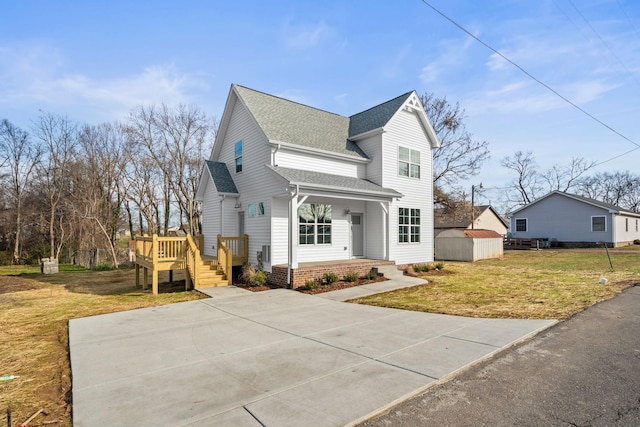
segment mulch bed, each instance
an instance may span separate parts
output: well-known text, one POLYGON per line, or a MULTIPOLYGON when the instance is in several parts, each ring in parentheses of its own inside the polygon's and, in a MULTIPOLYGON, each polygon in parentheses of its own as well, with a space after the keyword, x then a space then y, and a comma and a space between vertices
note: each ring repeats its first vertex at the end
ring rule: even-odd
MULTIPOLYGON (((385 281, 389 279, 382 276, 372 280, 360 279, 354 282, 337 281, 331 284, 324 284, 315 289, 306 289, 302 287, 296 288, 297 291, 307 294, 316 294, 358 286, 385 281)), ((240 282, 234 282, 233 285, 253 292, 257 292, 280 288, 276 286, 249 286, 240 282)))

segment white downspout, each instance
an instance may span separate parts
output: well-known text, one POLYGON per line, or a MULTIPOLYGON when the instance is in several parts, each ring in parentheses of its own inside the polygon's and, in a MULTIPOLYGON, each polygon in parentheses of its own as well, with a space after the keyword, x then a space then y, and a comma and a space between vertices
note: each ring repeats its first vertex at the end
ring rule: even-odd
POLYGON ((220 233, 218 234, 224 235, 223 230, 223 223, 224 225, 223 218, 224 218, 223 211, 223 203, 226 197, 226 194, 223 194, 220 201, 220 233))

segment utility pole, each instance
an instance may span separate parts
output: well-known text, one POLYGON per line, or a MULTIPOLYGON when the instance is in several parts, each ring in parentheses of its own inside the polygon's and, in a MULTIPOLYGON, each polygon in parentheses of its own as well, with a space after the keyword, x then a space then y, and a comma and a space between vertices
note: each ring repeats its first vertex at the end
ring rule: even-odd
MULTIPOLYGON (((476 186, 472 184, 471 204, 471 216, 472 220, 471 227, 473 230, 475 227, 475 194, 476 186)), ((478 188, 482 190, 483 186, 481 182, 478 187, 478 188)))

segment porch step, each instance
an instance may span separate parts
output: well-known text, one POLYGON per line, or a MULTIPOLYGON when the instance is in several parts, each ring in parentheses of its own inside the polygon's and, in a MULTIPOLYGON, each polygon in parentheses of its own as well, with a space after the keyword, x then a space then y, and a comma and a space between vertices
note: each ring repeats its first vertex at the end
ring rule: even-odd
POLYGON ((403 275, 403 271, 398 269, 396 265, 380 265, 382 266, 377 266, 378 272, 383 274, 385 277, 390 279, 402 277, 403 275))

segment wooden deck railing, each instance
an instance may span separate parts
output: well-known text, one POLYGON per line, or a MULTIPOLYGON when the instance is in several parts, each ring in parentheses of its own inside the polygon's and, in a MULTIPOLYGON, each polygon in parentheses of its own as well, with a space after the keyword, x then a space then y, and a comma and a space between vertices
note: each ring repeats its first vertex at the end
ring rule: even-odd
POLYGON ((224 243, 224 246, 232 251, 233 265, 240 265, 248 260, 248 237, 247 233, 242 236, 237 237, 233 237, 223 236, 219 234, 217 237, 217 241, 218 243, 217 247, 220 248, 221 243, 224 243))
MULTIPOLYGON (((144 290, 148 282, 148 271, 152 272, 152 287, 154 295, 158 293, 158 271, 185 270, 186 282, 186 287, 190 288, 192 284, 197 286, 203 263, 202 258, 202 249, 204 245, 203 236, 163 237, 154 234, 153 236, 139 236, 135 238, 136 256, 136 286, 140 285, 139 269, 144 267, 144 280, 142 286, 144 290)), ((217 260, 224 272, 228 281, 231 277, 233 265, 242 265, 248 258, 248 235, 238 237, 227 237, 218 235, 217 242, 217 260)))

